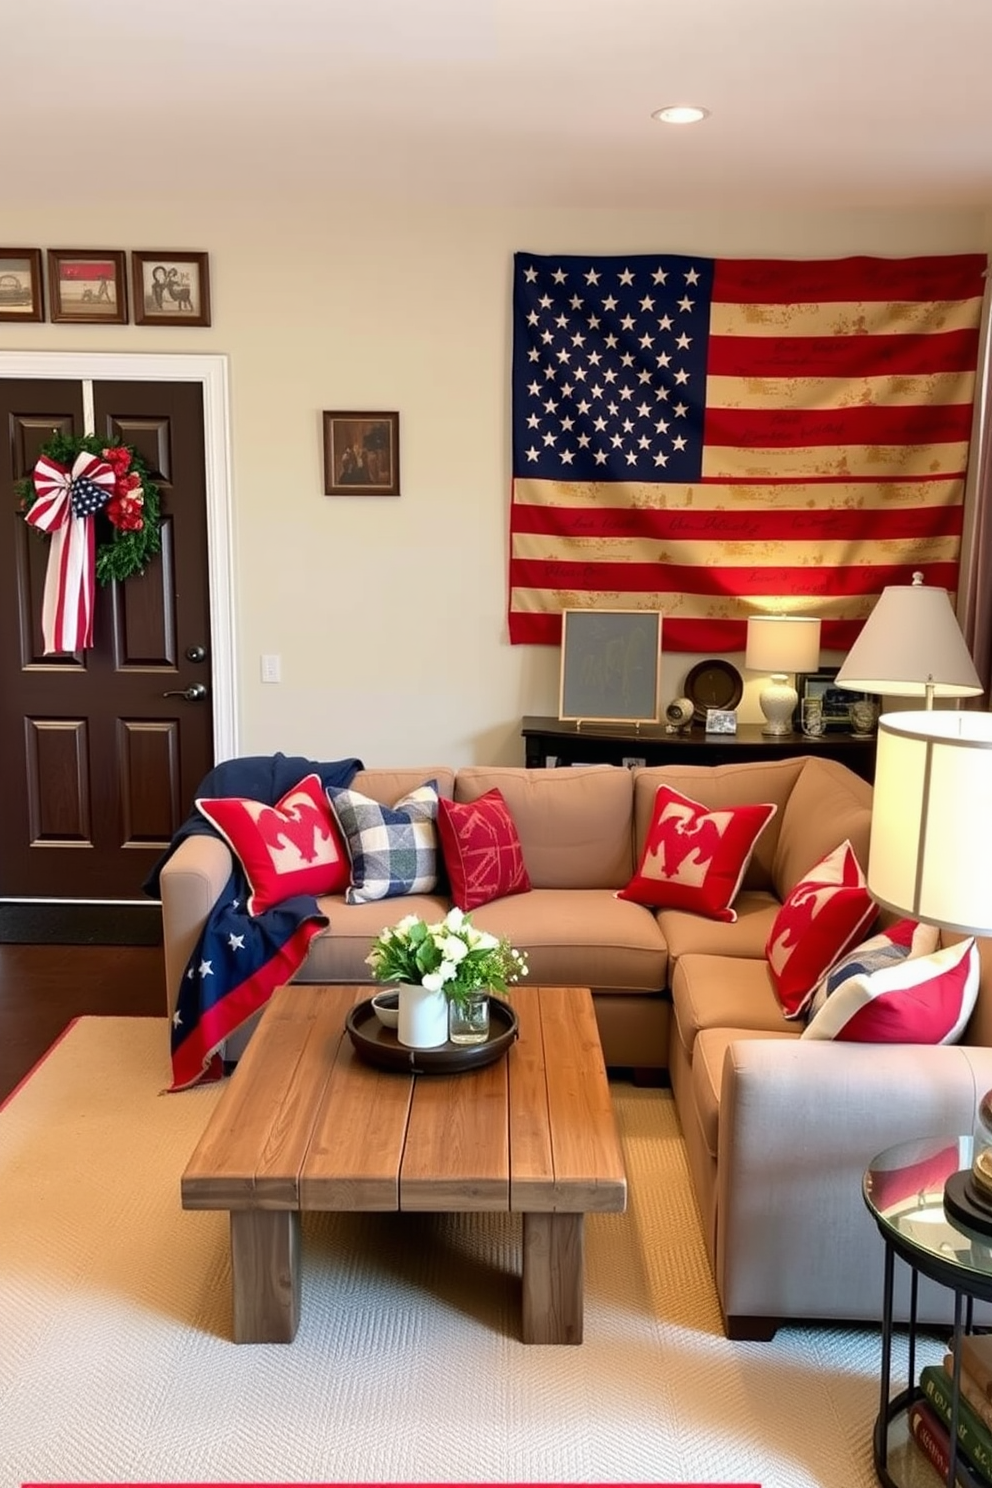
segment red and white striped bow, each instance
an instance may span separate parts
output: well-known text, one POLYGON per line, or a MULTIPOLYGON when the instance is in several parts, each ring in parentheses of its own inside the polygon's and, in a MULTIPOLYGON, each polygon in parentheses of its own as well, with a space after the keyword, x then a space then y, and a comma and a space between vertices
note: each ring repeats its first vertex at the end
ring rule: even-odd
POLYGON ((33 480, 38 496, 25 515, 27 523, 51 535, 42 609, 42 625, 46 655, 92 647, 95 570, 94 486, 109 501, 114 493, 116 477, 111 465, 91 453, 81 452, 70 469, 42 455, 34 467, 33 480), (73 487, 78 481, 80 491, 88 492, 84 505, 87 515, 73 514, 73 487))

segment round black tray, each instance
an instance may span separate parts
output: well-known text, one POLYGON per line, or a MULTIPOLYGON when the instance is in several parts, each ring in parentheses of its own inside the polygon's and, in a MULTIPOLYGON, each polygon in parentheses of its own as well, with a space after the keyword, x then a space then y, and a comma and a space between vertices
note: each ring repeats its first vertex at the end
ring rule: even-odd
POLYGON ((345 1026, 357 1053, 367 1062, 382 1068, 418 1074, 459 1072, 488 1065, 503 1056, 518 1036, 518 1020, 515 1011, 501 999, 490 998, 490 1032, 487 1042, 471 1045, 459 1045, 448 1042, 435 1048, 414 1050, 399 1042, 396 1030, 384 1026, 377 1018, 370 998, 356 1004, 347 1015, 345 1026))

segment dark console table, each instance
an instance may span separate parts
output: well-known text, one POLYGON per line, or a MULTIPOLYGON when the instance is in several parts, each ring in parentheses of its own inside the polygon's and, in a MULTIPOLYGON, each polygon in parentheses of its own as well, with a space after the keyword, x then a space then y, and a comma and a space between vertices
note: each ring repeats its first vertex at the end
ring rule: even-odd
POLYGON ((664 725, 614 725, 602 723, 561 721, 554 717, 524 717, 521 731, 525 744, 525 765, 532 768, 545 767, 550 761, 562 766, 580 763, 641 764, 726 764, 810 754, 838 760, 871 784, 874 780, 876 737, 829 731, 815 740, 799 733, 776 736, 763 735, 761 724, 740 724, 735 734, 708 734, 698 725, 685 733, 667 734, 664 725))

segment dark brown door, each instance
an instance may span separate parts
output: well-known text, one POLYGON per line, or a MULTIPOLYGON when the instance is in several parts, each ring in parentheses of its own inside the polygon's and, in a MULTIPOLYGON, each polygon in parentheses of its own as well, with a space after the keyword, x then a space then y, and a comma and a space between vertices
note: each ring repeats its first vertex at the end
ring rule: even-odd
POLYGON ((0 482, 8 512, 0 547, 0 752, 4 805, 0 813, 0 898, 49 898, 65 900, 141 900, 141 884, 191 807, 196 786, 213 761, 210 641, 202 392, 200 383, 92 382, 96 433, 117 436, 140 452, 161 494, 163 550, 142 576, 96 589, 94 648, 72 654, 44 656, 40 612, 49 545, 24 523, 12 484, 31 472, 41 446, 55 429, 83 434, 84 384, 68 380, 0 379, 0 482), (198 700, 167 694, 192 687, 204 689, 198 700))

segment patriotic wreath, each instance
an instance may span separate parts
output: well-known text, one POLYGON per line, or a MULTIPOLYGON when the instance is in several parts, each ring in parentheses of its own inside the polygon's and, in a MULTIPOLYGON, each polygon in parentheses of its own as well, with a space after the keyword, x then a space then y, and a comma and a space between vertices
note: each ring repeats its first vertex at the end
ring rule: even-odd
POLYGON ((161 550, 160 496, 139 453, 119 440, 109 441, 94 434, 75 437, 56 432, 42 447, 31 476, 16 483, 21 509, 28 524, 51 540, 42 617, 47 653, 92 646, 93 579, 102 585, 143 573, 151 558, 161 550))

